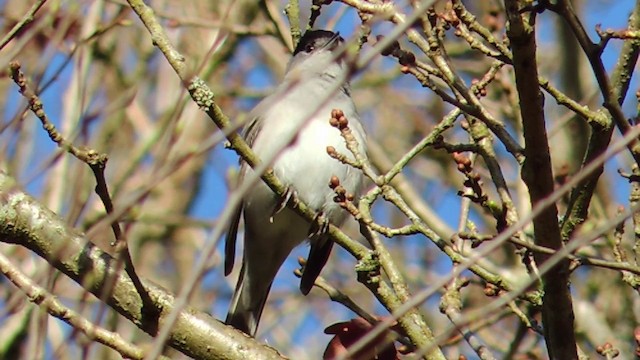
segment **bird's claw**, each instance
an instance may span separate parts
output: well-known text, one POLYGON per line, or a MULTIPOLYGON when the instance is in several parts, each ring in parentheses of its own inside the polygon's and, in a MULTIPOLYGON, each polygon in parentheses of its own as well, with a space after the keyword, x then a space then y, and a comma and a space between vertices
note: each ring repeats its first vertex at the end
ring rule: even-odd
POLYGON ((311 223, 308 234, 310 238, 317 237, 324 235, 328 232, 329 228, 329 219, 320 211, 316 216, 313 222, 311 223))
POLYGON ((279 200, 274 209, 270 217, 270 221, 273 222, 273 217, 279 213, 286 207, 288 203, 294 199, 298 199, 298 195, 296 190, 289 186, 287 186, 285 191, 283 195, 279 200))

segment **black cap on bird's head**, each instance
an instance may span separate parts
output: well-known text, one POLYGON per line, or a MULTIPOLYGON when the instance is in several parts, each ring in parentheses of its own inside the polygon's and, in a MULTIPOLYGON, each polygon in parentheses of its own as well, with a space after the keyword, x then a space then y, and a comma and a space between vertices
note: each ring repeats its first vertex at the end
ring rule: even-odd
POLYGON ((298 43, 291 59, 288 64, 285 79, 298 79, 302 76, 309 78, 316 75, 320 75, 320 79, 339 78, 340 73, 345 71, 344 60, 344 56, 338 56, 337 51, 345 41, 338 33, 325 30, 308 30, 302 37, 298 43))
POLYGON ((344 42, 344 38, 340 37, 339 32, 333 33, 335 32, 324 30, 308 30, 299 41, 293 54, 294 56, 302 52, 306 53, 310 53, 320 49, 327 49, 331 51, 338 47, 338 46, 344 42))

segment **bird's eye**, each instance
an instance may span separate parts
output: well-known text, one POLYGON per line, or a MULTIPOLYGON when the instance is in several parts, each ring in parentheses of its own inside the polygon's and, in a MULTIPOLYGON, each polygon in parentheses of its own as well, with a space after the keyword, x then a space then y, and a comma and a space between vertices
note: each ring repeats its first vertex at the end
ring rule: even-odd
POLYGON ((315 48, 315 45, 313 43, 309 43, 305 45, 304 50, 304 51, 308 53, 312 52, 315 48))

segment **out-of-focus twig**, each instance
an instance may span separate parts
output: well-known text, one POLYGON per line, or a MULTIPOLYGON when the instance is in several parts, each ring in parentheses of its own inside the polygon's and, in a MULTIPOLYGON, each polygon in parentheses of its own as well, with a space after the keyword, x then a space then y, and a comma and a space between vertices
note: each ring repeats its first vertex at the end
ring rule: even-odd
MULTIPOLYGON (((19 91, 28 101, 29 107, 38 118, 51 139, 60 147, 88 165, 93 172, 96 180, 95 192, 100 198, 108 214, 112 213, 114 209, 110 194, 108 188, 104 172, 108 158, 106 154, 102 154, 92 149, 80 149, 67 140, 59 133, 54 124, 50 122, 44 110, 44 105, 38 96, 28 85, 27 80, 20 68, 20 64, 16 61, 10 62, 10 69, 12 78, 19 87, 19 91)), ((135 270, 129 250, 118 221, 114 220, 111 225, 116 240, 114 243, 117 252, 122 255, 122 259, 127 273, 130 276, 146 307, 145 311, 151 315, 155 314, 159 311, 153 307, 153 302, 147 293, 135 270)))
MULTIPOLYGON (((145 283, 145 287, 154 303, 154 307, 161 310, 160 314, 152 318, 143 313, 144 303, 129 277, 117 272, 115 266, 118 261, 99 249, 56 215, 19 189, 14 179, 0 169, 0 242, 20 245, 37 254, 97 297, 103 296, 108 285, 107 281, 111 276, 116 279, 106 300, 107 304, 138 327, 151 335, 156 335, 161 321, 174 309, 176 301, 174 297, 164 290, 150 283, 145 283)), ((167 344, 191 357, 205 359, 218 359, 222 356, 232 359, 242 360, 249 358, 280 359, 284 358, 273 349, 263 345, 214 319, 209 315, 188 307, 180 310, 177 321, 170 330, 167 344)))
POLYGON ((0 41, 0 50, 2 50, 22 29, 29 24, 35 20, 34 16, 37 11, 45 4, 46 0, 37 0, 31 7, 21 20, 17 23, 14 26, 0 41))
MULTIPOLYGON (((53 316, 67 323, 87 336, 90 340, 94 340, 107 346, 118 352, 124 357, 134 359, 142 359, 144 356, 144 351, 138 347, 124 340, 118 333, 109 331, 96 325, 78 313, 64 305, 45 289, 39 286, 12 264, 4 255, 0 253, 0 271, 29 298, 29 300, 44 309, 53 316)), ((163 356, 162 359, 169 359, 163 356)))

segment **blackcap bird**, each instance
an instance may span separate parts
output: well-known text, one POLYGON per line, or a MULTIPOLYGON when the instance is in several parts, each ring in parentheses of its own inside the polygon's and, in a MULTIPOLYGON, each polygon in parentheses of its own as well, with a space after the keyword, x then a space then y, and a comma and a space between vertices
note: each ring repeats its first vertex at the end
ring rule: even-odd
MULTIPOLYGON (((282 83, 250 112, 250 121, 244 129, 243 136, 256 154, 264 161, 269 161, 277 177, 288 186, 289 191, 321 215, 324 220, 338 226, 342 224, 348 214, 334 201, 335 194, 328 184, 335 175, 347 192, 359 196, 362 185, 362 172, 331 157, 327 153, 328 146, 353 159, 339 130, 329 124, 333 108, 342 110, 357 141, 359 154, 366 154, 365 134, 351 96, 347 80, 348 69, 342 58, 336 55, 344 41, 337 33, 321 30, 309 30, 300 40, 289 63, 282 83)), ((306 296, 327 260, 333 244, 322 231, 309 235, 310 224, 292 210, 283 206, 283 200, 261 181, 245 194, 228 231, 225 248, 225 276, 233 269, 237 231, 241 213, 244 218, 244 249, 242 267, 227 317, 225 322, 254 337, 269 292, 277 272, 293 248, 310 238, 310 252, 301 281, 300 289, 306 296)), ((253 171, 247 164, 241 162, 240 183, 253 171)))

